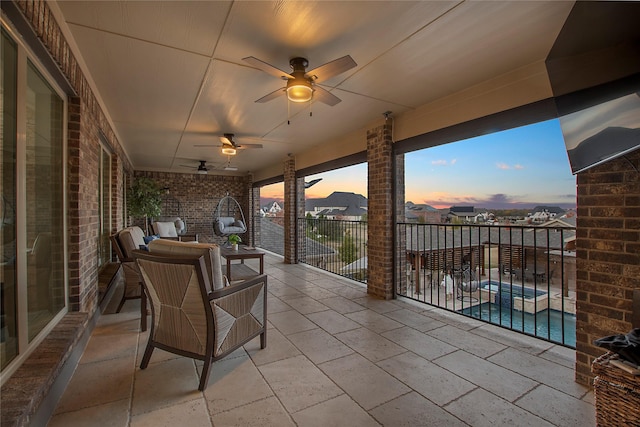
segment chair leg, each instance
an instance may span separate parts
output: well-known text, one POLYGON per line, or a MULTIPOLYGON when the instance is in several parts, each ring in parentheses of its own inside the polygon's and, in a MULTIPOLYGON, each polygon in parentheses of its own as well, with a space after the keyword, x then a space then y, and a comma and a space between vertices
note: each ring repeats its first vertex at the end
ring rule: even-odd
POLYGON ((211 358, 206 358, 204 361, 202 373, 200 379, 198 390, 200 391, 204 391, 208 383, 208 381, 210 370, 212 363, 212 362, 211 358))
POLYGON ((261 349, 265 349, 267 344, 266 327, 265 327, 264 331, 260 335, 260 343, 261 349))
POLYGON ((141 288, 141 331, 144 332, 147 330, 147 299, 146 294, 144 288, 142 284, 140 284, 141 288))
POLYGON ((125 290, 116 311, 116 313, 119 313, 121 310, 126 300, 126 290, 125 290))
POLYGON ((145 369, 148 365, 151 356, 155 347, 151 344, 151 338, 150 338, 147 344, 140 367, 141 369, 145 369))

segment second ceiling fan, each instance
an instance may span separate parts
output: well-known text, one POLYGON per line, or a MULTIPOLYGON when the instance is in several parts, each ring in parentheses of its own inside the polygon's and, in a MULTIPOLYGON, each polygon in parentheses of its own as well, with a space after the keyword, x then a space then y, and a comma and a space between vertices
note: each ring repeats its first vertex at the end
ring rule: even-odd
POLYGON ((194 145, 194 147, 220 147, 222 150, 222 154, 227 155, 235 155, 239 149, 263 148, 263 144, 238 144, 234 139, 234 133, 224 133, 223 136, 219 137, 221 145, 204 144, 194 145))
POLYGON ((293 71, 289 73, 279 69, 263 61, 252 56, 243 58, 244 61, 269 74, 287 81, 286 86, 268 94, 255 101, 261 103, 270 101, 286 93, 289 100, 295 102, 308 102, 313 99, 324 103, 330 106, 334 106, 342 100, 317 84, 357 66, 356 62, 348 55, 342 57, 308 71, 306 69, 309 63, 307 58, 297 57, 290 60, 290 65, 293 71))

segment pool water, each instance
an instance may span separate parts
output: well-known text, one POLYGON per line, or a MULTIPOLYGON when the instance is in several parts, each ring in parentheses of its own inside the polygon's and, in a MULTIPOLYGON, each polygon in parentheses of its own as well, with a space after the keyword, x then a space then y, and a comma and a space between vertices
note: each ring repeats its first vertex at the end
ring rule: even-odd
POLYGON ((522 286, 517 284, 513 284, 501 282, 489 281, 482 281, 480 287, 483 289, 488 290, 506 295, 510 295, 514 297, 523 297, 523 295, 525 299, 532 299, 535 297, 541 296, 547 293, 544 291, 522 286))
POLYGON ((555 310, 545 310, 538 312, 536 315, 514 310, 491 303, 483 303, 483 304, 463 309, 461 313, 492 323, 500 325, 538 337, 575 348, 576 342, 576 320, 575 315, 565 313, 563 317, 562 312, 555 310))

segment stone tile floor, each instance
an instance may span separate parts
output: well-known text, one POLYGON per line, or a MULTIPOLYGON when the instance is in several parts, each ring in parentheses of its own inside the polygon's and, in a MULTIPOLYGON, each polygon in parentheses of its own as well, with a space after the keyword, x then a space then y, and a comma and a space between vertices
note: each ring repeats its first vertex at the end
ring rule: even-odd
POLYGON ((214 365, 206 391, 197 391, 201 363, 156 349, 147 370, 138 369, 148 335, 139 331, 139 302, 129 300, 120 314, 102 314, 75 372, 48 426, 191 426, 439 426, 595 426, 594 392, 573 382, 574 351, 435 308, 405 300, 383 301, 368 297, 364 286, 303 265, 286 265, 278 256, 265 256, 269 292, 267 348, 260 351, 258 338, 214 365))

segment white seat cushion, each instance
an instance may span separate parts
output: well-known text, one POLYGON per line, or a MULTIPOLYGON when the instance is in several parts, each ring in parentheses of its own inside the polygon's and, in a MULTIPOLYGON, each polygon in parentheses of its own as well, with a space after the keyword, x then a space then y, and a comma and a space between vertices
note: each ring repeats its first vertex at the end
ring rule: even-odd
POLYGON ((160 237, 178 237, 177 229, 174 222, 154 222, 154 228, 160 237))

